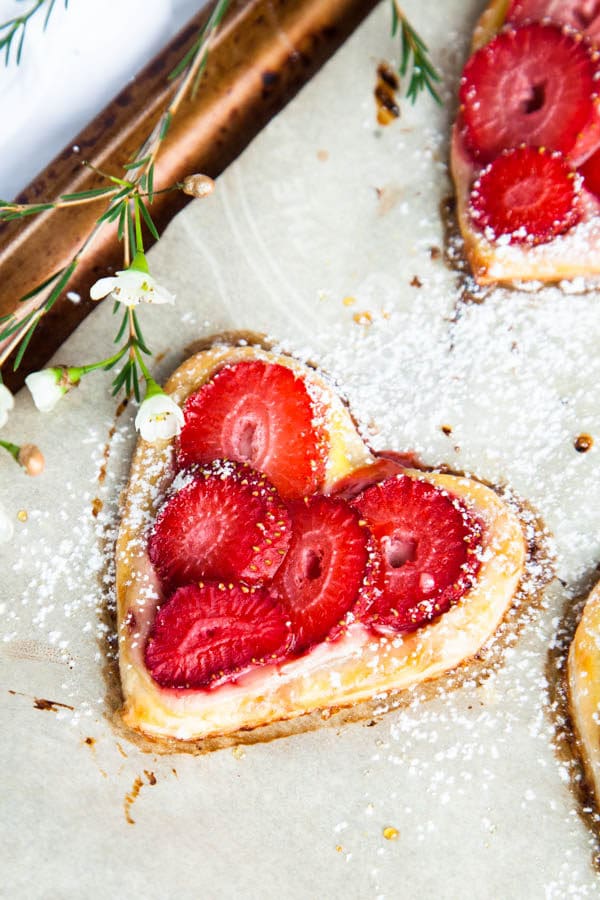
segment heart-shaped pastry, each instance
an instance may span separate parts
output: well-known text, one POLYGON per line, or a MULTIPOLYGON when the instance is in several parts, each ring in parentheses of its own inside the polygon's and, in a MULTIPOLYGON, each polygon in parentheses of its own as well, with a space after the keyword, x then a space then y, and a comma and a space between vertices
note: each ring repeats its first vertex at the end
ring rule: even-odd
POLYGON ((587 0, 491 0, 475 31, 471 56, 464 68, 460 84, 460 106, 452 137, 451 166, 456 191, 458 220, 467 256, 476 280, 481 284, 530 280, 551 282, 600 274, 600 108, 598 100, 600 17, 587 0))
POLYGON ((184 408, 185 424, 178 438, 158 444, 139 443, 134 456, 117 545, 117 586, 120 671, 126 724, 150 736, 188 740, 224 735, 336 707, 343 707, 438 676, 474 656, 492 636, 512 602, 524 570, 527 550, 519 518, 492 489, 470 478, 403 467, 401 458, 374 456, 359 435, 351 414, 322 375, 292 358, 256 347, 218 343, 188 359, 170 378, 165 389, 184 408))

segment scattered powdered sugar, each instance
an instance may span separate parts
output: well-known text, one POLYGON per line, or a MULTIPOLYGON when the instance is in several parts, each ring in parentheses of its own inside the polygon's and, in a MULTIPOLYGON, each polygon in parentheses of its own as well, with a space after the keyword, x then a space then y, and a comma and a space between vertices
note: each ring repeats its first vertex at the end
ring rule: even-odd
MULTIPOLYGON (((299 844, 290 828, 287 838, 300 859, 308 826, 330 873, 341 866, 360 896, 392 898, 408 883, 440 896, 459 897, 489 872, 481 897, 512 896, 558 898, 595 896, 597 879, 589 865, 596 843, 573 787, 582 777, 569 749, 566 711, 560 679, 581 600, 595 579, 600 558, 600 405, 599 302, 582 279, 558 288, 482 289, 445 263, 437 204, 447 191, 445 113, 428 106, 403 107, 401 121, 384 134, 373 126, 372 62, 382 54, 383 7, 307 90, 290 110, 307 126, 291 129, 286 114, 275 121, 221 179, 210 205, 190 206, 151 254, 153 272, 176 291, 181 314, 171 320, 162 310, 148 310, 147 336, 155 352, 167 351, 162 376, 179 364, 187 341, 236 326, 270 333, 277 345, 320 367, 349 405, 363 436, 374 450, 415 451, 424 463, 469 473, 503 487, 503 497, 518 509, 531 544, 539 533, 537 513, 549 532, 558 578, 546 589, 542 608, 535 607, 536 589, 548 576, 547 559, 532 555, 526 585, 512 616, 472 667, 425 688, 377 698, 371 720, 246 749, 243 759, 220 753, 201 758, 167 757, 152 763, 164 788, 157 822, 168 818, 198 828, 199 810, 208 812, 213 845, 231 849, 231 834, 257 855, 260 847, 234 829, 262 809, 285 811, 261 819, 260 841, 272 826, 279 847, 285 815, 303 817, 299 844), (321 94, 333 98, 347 128, 326 125, 314 114, 321 94), (587 453, 578 453, 573 444, 583 432, 595 439, 587 453), (440 875, 435 860, 447 858, 450 846, 458 863, 440 875), (315 161, 314 147, 328 147, 330 162, 315 161), (328 167, 344 160, 344 178, 333 178, 328 167), (350 67, 358 94, 343 90, 350 67), (397 829, 398 839, 385 839, 383 828, 397 829), (237 265, 223 263, 223 246, 237 265)), ((85 404, 96 403, 109 416, 108 375, 73 392, 38 434, 49 464, 43 485, 8 485, 11 509, 28 511, 10 548, 2 549, 2 571, 11 588, 2 598, 0 655, 16 694, 2 701, 11 709, 32 708, 31 697, 42 695, 76 708, 29 712, 28 729, 34 734, 40 716, 67 728, 74 744, 93 727, 108 747, 103 764, 123 795, 122 765, 129 785, 147 761, 125 737, 115 737, 104 717, 110 708, 102 669, 114 658, 114 545, 134 439, 131 408, 116 419, 83 426, 85 404), (69 433, 74 462, 66 461, 64 434, 69 433), (129 759, 119 758, 116 742, 124 742, 129 759)), ((449 99, 467 35, 413 4, 410 11, 444 65, 449 99)), ((166 493, 160 478, 169 460, 144 450, 144 480, 154 481, 149 504, 131 504, 126 523, 143 534, 166 493)), ((73 359, 83 358, 93 338, 113 337, 110 310, 99 309, 67 346, 73 359)), ((454 242, 449 253, 459 269, 460 243, 454 242)))

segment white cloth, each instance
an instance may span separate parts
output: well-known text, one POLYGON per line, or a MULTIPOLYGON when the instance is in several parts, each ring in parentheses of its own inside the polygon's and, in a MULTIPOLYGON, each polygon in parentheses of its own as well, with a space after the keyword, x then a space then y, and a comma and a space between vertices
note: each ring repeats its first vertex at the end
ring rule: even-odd
MULTIPOLYGON (((161 48, 203 4, 201 0, 71 0, 68 7, 64 8, 64 0, 56 0, 45 34, 43 28, 45 9, 40 10, 28 23, 20 66, 15 63, 19 36, 13 41, 10 64, 6 68, 0 58, 0 198, 12 200, 161 48)), ((25 12, 30 4, 13 0, 0 0, 0 23, 25 12)))

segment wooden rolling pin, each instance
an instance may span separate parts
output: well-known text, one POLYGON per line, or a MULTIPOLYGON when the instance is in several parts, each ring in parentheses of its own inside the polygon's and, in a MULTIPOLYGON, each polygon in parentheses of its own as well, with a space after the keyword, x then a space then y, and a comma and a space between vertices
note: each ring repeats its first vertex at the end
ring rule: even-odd
MULTIPOLYGON (((156 162, 155 190, 200 171, 215 178, 321 66, 375 6, 375 0, 234 0, 214 42, 196 100, 186 99, 175 116, 156 162)), ((117 176, 147 136, 167 105, 173 86, 166 78, 191 45, 211 9, 206 7, 167 46, 50 164, 16 200, 24 203, 41 202, 103 185, 102 179, 82 165, 82 159, 117 176)), ((66 210, 49 210, 33 217, 0 225, 0 318, 21 308, 18 300, 68 262, 92 229, 107 200, 100 200, 66 210)), ((20 387, 27 372, 40 368, 95 306, 88 298, 90 287, 99 277, 122 267, 122 250, 117 240, 116 226, 107 225, 83 256, 67 288, 82 298, 76 305, 63 295, 40 322, 18 371, 14 374, 12 357, 2 367, 3 380, 13 389, 20 387)), ((151 212, 160 232, 189 199, 178 191, 156 196, 151 212)))

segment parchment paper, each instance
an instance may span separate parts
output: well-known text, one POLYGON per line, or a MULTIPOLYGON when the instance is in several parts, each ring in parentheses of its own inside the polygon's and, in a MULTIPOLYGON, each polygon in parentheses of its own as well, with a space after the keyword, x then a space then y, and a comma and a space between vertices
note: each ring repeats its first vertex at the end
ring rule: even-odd
MULTIPOLYGON (((4 434, 12 440, 35 440, 46 453, 47 473, 36 481, 18 475, 7 457, 0 459, 1 496, 15 518, 16 539, 0 549, 1 785, 3 832, 0 896, 10 898, 316 898, 555 898, 596 894, 592 839, 570 785, 571 764, 559 761, 547 659, 569 603, 594 581, 600 556, 599 300, 593 293, 491 291, 481 304, 467 304, 437 249, 444 245, 439 205, 449 188, 446 170, 448 116, 479 2, 406 2, 406 9, 444 69, 445 109, 424 98, 386 130, 376 125, 373 92, 377 62, 398 55, 389 33, 389 9, 384 5, 223 176, 214 195, 179 214, 150 256, 153 274, 177 293, 177 307, 142 309, 147 337, 162 358, 155 370, 162 378, 180 362, 192 340, 231 327, 264 331, 334 374, 374 446, 416 450, 428 463, 442 463, 512 487, 533 504, 554 534, 559 579, 546 592, 546 607, 524 631, 499 670, 458 690, 357 724, 202 756, 144 754, 108 722, 100 614, 111 592, 105 549, 114 535, 116 505, 133 446, 133 404, 116 419, 108 373, 88 379, 49 416, 38 415, 24 392, 4 434), (572 441, 584 431, 597 439, 589 453, 576 453, 572 441), (36 708, 35 697, 75 707, 36 708), (382 831, 392 825, 398 839, 386 840, 382 831)), ((59 362, 80 363, 107 353, 116 325, 107 304, 83 324, 57 356, 59 362)))

